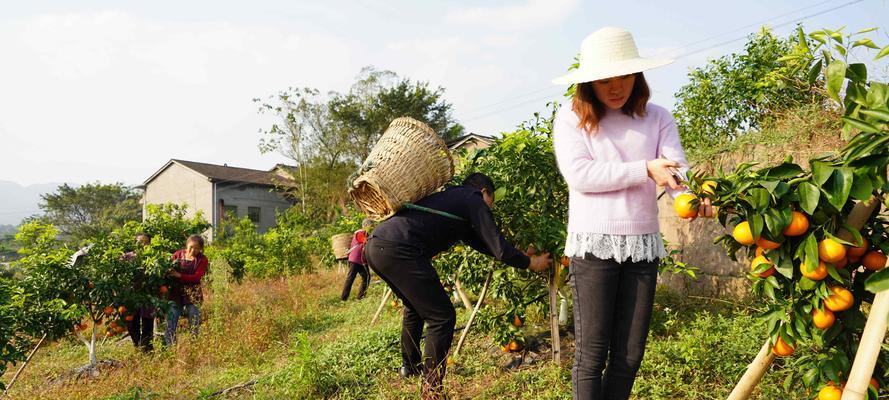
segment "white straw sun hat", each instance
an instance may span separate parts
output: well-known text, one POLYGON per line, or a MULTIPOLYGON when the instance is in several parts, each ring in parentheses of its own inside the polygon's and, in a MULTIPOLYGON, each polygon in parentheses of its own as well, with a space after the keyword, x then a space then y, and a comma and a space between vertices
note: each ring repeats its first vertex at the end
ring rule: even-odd
POLYGON ((672 63, 671 59, 653 59, 640 57, 632 35, 627 30, 613 27, 604 27, 586 37, 581 44, 579 67, 575 70, 552 81, 557 84, 571 84, 582 83, 640 72, 672 63))

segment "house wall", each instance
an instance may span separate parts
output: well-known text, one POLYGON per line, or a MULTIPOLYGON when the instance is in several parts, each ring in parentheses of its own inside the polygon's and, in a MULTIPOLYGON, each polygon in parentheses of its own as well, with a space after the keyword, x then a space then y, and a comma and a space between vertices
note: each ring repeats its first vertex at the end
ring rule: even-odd
MULTIPOLYGON (((165 203, 184 204, 188 206, 188 216, 194 216, 199 209, 207 221, 213 224, 213 195, 212 191, 213 185, 206 177, 192 170, 174 162, 166 169, 154 178, 145 188, 142 201, 143 207, 143 215, 146 215, 144 208, 147 204, 161 204, 165 203)), ((208 239, 212 241, 212 231, 205 234, 208 239)))
POLYGON ((248 207, 260 207, 260 222, 257 227, 259 232, 263 232, 276 225, 276 212, 283 211, 291 206, 292 202, 288 200, 278 192, 272 191, 270 187, 266 186, 244 184, 240 183, 217 183, 217 201, 221 200, 225 206, 237 206, 237 214, 239 218, 248 216, 248 207))

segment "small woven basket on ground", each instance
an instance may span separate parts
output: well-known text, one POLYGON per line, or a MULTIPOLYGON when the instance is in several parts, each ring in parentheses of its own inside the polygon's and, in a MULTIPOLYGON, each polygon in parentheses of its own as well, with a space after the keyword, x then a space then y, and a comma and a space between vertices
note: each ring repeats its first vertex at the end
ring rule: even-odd
POLYGON ((372 220, 381 221, 395 214, 405 202, 414 202, 430 194, 452 179, 454 172, 453 160, 444 141, 426 124, 408 117, 402 117, 394 120, 375 145, 368 157, 359 169, 357 178, 353 181, 349 193, 356 205, 372 220))
POLYGON ((348 255, 351 244, 352 236, 354 236, 350 233, 344 233, 331 236, 331 241, 333 253, 336 259, 344 259, 348 258, 348 255))

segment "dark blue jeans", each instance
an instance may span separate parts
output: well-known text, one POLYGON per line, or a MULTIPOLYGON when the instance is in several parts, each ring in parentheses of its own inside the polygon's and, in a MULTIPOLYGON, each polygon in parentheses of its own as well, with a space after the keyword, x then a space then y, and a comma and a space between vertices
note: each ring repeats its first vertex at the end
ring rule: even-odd
POLYGON ((650 322, 657 279, 657 261, 635 263, 628 261, 618 263, 612 259, 602 260, 588 254, 585 258, 573 257, 570 264, 569 281, 573 293, 576 348, 572 372, 574 399, 579 400, 624 400, 629 398, 636 375, 643 359, 650 322))

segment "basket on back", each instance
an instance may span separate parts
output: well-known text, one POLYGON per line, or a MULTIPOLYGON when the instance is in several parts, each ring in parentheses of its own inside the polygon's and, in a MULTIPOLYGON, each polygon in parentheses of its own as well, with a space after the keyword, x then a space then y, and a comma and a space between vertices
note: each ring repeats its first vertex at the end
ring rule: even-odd
POLYGON ((384 220, 397 212, 405 202, 414 202, 430 194, 452 179, 454 172, 454 163, 444 141, 426 124, 408 117, 400 117, 392 122, 376 144, 358 172, 358 176, 352 183, 349 194, 358 207, 371 219, 377 221, 384 220))
POLYGON ((331 236, 331 241, 333 253, 336 259, 344 259, 348 258, 349 252, 351 245, 353 234, 349 233, 344 233, 331 236))

